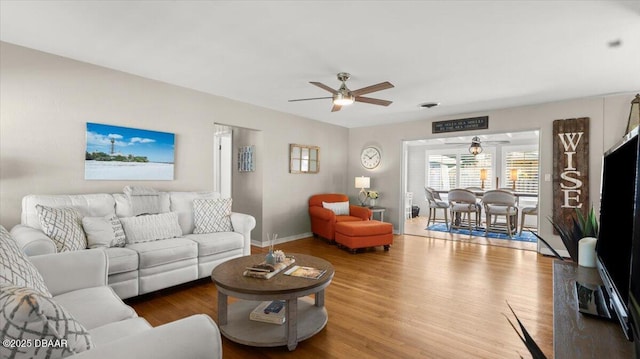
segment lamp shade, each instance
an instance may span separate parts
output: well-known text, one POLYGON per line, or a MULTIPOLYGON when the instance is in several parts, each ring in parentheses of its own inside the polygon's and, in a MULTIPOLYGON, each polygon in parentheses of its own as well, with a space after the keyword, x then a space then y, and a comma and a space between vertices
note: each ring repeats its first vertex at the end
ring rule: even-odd
POLYGON ((510 171, 510 178, 512 181, 516 181, 518 178, 518 169, 514 168, 513 167, 510 171))
POLYGON ((362 176, 360 177, 356 177, 355 180, 355 188, 362 188, 362 189, 366 188, 370 188, 370 179, 371 178, 362 176))
POLYGON ((485 168, 481 169, 480 170, 480 180, 484 181, 485 180, 487 179, 487 169, 483 169, 485 168))

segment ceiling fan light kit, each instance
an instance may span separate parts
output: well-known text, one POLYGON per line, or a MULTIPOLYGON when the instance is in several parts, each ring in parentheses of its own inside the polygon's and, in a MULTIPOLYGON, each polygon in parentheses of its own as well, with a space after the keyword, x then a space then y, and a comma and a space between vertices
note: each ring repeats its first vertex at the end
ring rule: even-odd
POLYGON ((339 92, 333 96, 333 104, 336 105, 340 106, 351 105, 355 100, 354 96, 353 96, 348 93, 345 93, 339 92))
POLYGON ((332 97, 309 98, 289 100, 291 102, 332 98, 333 106, 331 110, 333 112, 339 111, 344 106, 350 105, 356 102, 360 102, 384 106, 388 106, 393 102, 391 101, 378 99, 361 96, 362 95, 395 87, 391 83, 387 81, 352 91, 347 87, 345 82, 350 78, 350 74, 345 72, 341 72, 337 74, 338 80, 342 82, 340 89, 336 90, 319 82, 310 82, 310 83, 327 91, 332 93, 332 97))

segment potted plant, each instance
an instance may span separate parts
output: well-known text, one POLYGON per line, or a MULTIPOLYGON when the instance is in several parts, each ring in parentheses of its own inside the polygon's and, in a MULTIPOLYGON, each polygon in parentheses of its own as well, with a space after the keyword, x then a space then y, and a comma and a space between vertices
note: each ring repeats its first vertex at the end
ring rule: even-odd
POLYGON ((555 223, 549 216, 549 220, 561 238, 572 260, 577 263, 578 261, 579 255, 578 251, 579 241, 584 238, 597 238, 598 234, 598 227, 597 218, 593 207, 592 206, 585 217, 580 210, 576 207, 576 217, 572 217, 572 223, 568 225, 560 223, 555 223))

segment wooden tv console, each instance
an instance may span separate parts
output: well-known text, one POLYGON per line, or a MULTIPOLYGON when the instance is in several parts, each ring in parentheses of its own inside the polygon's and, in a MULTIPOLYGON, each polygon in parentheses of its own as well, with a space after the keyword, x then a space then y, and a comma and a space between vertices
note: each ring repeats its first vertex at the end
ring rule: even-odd
POLYGON ((580 313, 578 307, 575 286, 576 280, 582 283, 603 284, 596 269, 592 268, 581 267, 571 262, 564 262, 556 260, 553 264, 553 287, 554 299, 553 336, 554 358, 633 358, 633 343, 625 339, 621 326, 616 322, 596 318, 580 313))

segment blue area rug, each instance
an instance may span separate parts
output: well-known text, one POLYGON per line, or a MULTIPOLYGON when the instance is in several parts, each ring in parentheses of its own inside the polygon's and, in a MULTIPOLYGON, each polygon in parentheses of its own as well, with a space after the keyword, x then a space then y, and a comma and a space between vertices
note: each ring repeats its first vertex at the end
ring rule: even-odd
MULTIPOLYGON (((508 240, 514 240, 519 241, 537 243, 537 238, 533 234, 527 231, 523 231, 521 235, 516 234, 510 239, 507 234, 488 232, 487 238, 501 239, 508 240)), ((437 223, 427 227, 426 230, 438 231, 443 232, 449 232, 449 231, 444 223, 437 223)), ((450 232, 463 235, 469 235, 469 230, 465 229, 454 229, 450 232)), ((484 237, 485 235, 484 230, 472 230, 471 235, 473 236, 484 237)))

